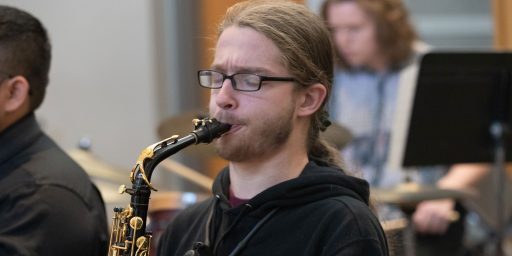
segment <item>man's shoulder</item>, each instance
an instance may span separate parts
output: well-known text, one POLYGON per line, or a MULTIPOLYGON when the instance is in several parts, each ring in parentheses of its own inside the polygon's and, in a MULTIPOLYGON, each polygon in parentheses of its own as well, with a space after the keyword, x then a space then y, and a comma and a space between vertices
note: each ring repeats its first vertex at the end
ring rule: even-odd
POLYGON ((353 197, 346 195, 341 195, 339 196, 329 197, 301 206, 301 212, 305 213, 305 215, 313 215, 317 216, 327 223, 330 223, 334 226, 357 230, 357 232, 361 232, 364 229, 378 225, 378 219, 369 206, 363 202, 353 197), (321 212, 321 216, 317 214, 321 212))
POLYGON ((188 244, 199 238, 204 230, 212 209, 213 199, 209 197, 208 199, 190 206, 182 210, 178 215, 173 218, 171 222, 166 228, 162 236, 161 241, 168 241, 171 243, 164 242, 160 243, 160 249, 167 252, 170 250, 172 251, 176 249, 175 247, 184 247, 189 248, 188 244), (179 242, 175 241, 179 238, 179 242))
POLYGON ((17 191, 21 189, 31 188, 35 190, 49 189, 55 191, 61 191, 61 193, 68 193, 82 201, 87 205, 93 204, 92 199, 97 198, 94 186, 87 173, 50 138, 43 134, 32 144, 17 155, 13 161, 18 162, 12 169, 7 171, 9 174, 1 178, 0 183, 4 184, 8 187, 10 191, 17 191))
POLYGON ((370 207, 359 199, 353 197, 349 195, 341 195, 337 196, 328 197, 323 199, 312 203, 310 206, 311 207, 319 209, 324 209, 328 211, 338 212, 339 213, 341 212, 346 213, 351 212, 355 215, 361 213, 368 214, 372 214, 370 207))
POLYGON ((187 223, 195 220, 202 216, 207 216, 211 210, 214 198, 211 197, 207 199, 189 206, 182 210, 176 217, 176 219, 179 219, 181 223, 182 222, 187 222, 187 223))
POLYGON ((25 162, 21 167, 33 175, 39 184, 51 185, 51 184, 64 186, 74 188, 79 184, 84 183, 90 184, 90 180, 85 170, 66 153, 50 138, 45 135, 38 141, 38 145, 33 145, 39 149, 30 153, 30 159, 25 162))

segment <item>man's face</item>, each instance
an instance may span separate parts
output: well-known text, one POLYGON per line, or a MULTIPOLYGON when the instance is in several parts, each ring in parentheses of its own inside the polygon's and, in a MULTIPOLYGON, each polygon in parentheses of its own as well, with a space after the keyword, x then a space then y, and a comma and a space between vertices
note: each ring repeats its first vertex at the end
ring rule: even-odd
POLYGON ((332 3, 327 10, 327 21, 330 28, 336 49, 351 67, 364 66, 372 66, 372 62, 374 58, 380 57, 376 34, 376 29, 373 21, 356 2, 350 1, 345 2, 332 3))
MULTIPOLYGON (((249 92, 235 91, 230 80, 226 78, 221 89, 212 89, 210 100, 210 115, 223 122, 232 124, 231 130, 218 139, 215 144, 220 156, 230 161, 235 162, 258 160, 275 153, 288 138, 295 120, 295 109, 294 86, 293 82, 282 82, 264 81, 259 91, 249 92)), ((230 75, 237 73, 251 73, 268 76, 290 77, 290 73, 282 63, 280 51, 271 40, 251 28, 232 26, 224 30, 217 43, 212 69, 230 75)))

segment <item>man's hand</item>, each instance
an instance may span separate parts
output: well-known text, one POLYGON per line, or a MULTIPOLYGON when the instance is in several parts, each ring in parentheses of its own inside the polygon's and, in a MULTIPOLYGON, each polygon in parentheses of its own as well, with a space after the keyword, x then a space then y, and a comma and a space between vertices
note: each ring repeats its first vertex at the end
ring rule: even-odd
POLYGON ((418 204, 416 210, 413 215, 412 218, 414 226, 416 232, 424 234, 431 234, 440 235, 445 233, 450 223, 458 219, 458 213, 454 211, 454 207, 455 203, 453 199, 443 199, 439 200, 435 200, 425 201, 418 204))

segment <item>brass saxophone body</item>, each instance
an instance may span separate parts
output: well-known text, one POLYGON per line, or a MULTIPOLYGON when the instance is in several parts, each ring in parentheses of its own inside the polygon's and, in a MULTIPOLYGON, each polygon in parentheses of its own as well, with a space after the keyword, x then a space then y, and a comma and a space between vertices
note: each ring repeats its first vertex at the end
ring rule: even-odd
POLYGON ((193 144, 205 143, 209 143, 214 139, 219 137, 230 129, 231 125, 218 122, 216 119, 206 119, 201 120, 193 119, 195 130, 186 136, 181 138, 177 134, 171 137, 151 145, 144 149, 139 156, 130 174, 130 179, 132 183, 132 188, 127 188, 124 184, 120 187, 119 192, 131 195, 130 205, 125 208, 114 208, 114 213, 109 245, 108 256, 148 256, 151 240, 151 232, 146 231, 146 222, 151 190, 157 191, 150 183, 152 172, 157 165, 166 158, 193 144))

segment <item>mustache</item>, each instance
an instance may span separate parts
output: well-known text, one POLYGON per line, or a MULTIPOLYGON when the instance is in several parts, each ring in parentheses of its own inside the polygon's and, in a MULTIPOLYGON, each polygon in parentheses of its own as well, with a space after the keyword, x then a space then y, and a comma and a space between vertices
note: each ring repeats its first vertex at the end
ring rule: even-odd
POLYGON ((224 111, 220 111, 216 113, 210 113, 210 117, 212 117, 216 119, 220 122, 230 124, 245 124, 246 122, 246 120, 238 117, 235 115, 229 112, 224 111))

